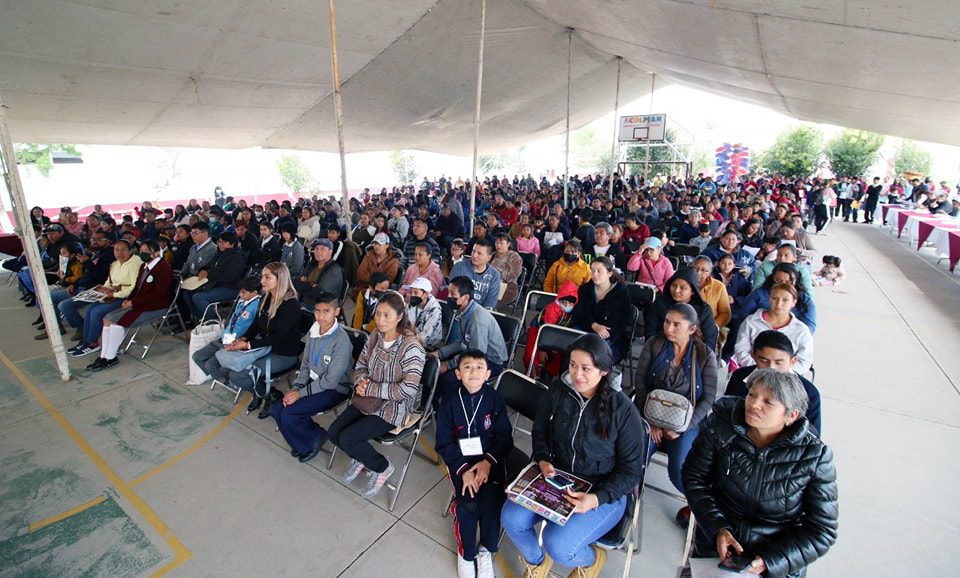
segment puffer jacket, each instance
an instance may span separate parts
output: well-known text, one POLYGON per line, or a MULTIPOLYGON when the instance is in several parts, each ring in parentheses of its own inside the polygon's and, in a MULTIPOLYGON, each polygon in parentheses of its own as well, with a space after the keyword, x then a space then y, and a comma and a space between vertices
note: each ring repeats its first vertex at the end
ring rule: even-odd
POLYGON ((838 492, 832 452, 809 427, 806 418, 802 417, 786 428, 776 440, 761 450, 748 438, 743 399, 725 396, 715 404, 713 412, 700 426, 700 432, 683 466, 682 477, 686 496, 697 521, 697 531, 694 555, 716 556, 715 535, 722 529, 728 529, 743 547, 747 556, 760 556, 766 564, 768 578, 799 577, 804 568, 825 554, 836 540, 838 525, 838 492))
POLYGON ((593 485, 591 492, 597 495, 600 504, 615 502, 642 482, 646 450, 649 444, 647 431, 638 412, 625 394, 619 388, 618 378, 610 382, 609 406, 610 424, 606 439, 600 436, 598 427, 600 398, 596 396, 586 400, 574 388, 567 372, 555 380, 539 405, 533 428, 533 459, 538 462, 545 459, 555 467, 590 481, 593 485))

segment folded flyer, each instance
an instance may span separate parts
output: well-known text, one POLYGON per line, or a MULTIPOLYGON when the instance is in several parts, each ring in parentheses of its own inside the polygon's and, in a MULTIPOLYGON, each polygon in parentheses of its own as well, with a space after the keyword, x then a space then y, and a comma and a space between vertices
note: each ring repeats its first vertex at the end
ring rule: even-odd
MULTIPOLYGON (((512 501, 559 525, 563 526, 573 513, 574 505, 564 499, 568 491, 559 489, 547 482, 536 463, 530 463, 507 488, 507 498, 512 501)), ((589 492, 593 484, 566 472, 556 470, 557 474, 568 478, 574 484, 570 491, 589 492)))

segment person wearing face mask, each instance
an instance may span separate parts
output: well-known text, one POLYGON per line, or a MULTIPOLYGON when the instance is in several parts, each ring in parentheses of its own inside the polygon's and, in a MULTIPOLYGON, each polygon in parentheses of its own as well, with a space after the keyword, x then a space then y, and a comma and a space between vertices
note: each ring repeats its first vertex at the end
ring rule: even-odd
POLYGON ((590 267, 581 257, 581 245, 576 241, 570 241, 565 244, 562 258, 553 263, 546 275, 544 282, 544 291, 551 293, 557 293, 560 286, 569 281, 579 286, 585 283, 591 279, 590 267))
POLYGON ((370 285, 364 290, 358 294, 352 327, 356 329, 362 329, 369 332, 376 326, 373 316, 379 301, 390 288, 390 281, 384 273, 376 272, 370 276, 370 285))
POLYGON ((434 290, 431 281, 424 277, 418 277, 409 284, 402 287, 402 291, 406 291, 408 298, 407 315, 413 325, 424 342, 425 350, 434 351, 442 345, 443 336, 442 317, 442 308, 440 303, 433 295, 434 290))
POLYGON ((104 316, 100 340, 101 346, 99 358, 87 366, 88 370, 95 372, 115 366, 118 362, 117 353, 127 331, 143 313, 168 309, 171 299, 171 288, 173 281, 173 270, 160 254, 159 245, 155 239, 141 242, 139 255, 143 262, 133 289, 127 298, 122 301, 120 308, 112 311, 104 316))
MULTIPOLYGON (((567 281, 561 286, 554 301, 546 306, 532 323, 528 331, 527 344, 529 345, 525 348, 524 367, 529 367, 533 350, 540 327, 547 324, 557 325, 565 327, 570 326, 573 320, 573 312, 578 300, 578 286, 572 282, 567 281)), ((541 371, 553 377, 561 372, 562 355, 558 352, 538 352, 538 356, 535 375, 540 375, 541 371)))
POLYGON ((457 380, 453 371, 457 366, 457 358, 461 352, 470 349, 480 349, 487 354, 489 367, 493 379, 498 376, 507 360, 507 348, 498 324, 493 315, 474 299, 474 284, 469 277, 457 276, 450 281, 447 303, 454 309, 455 314, 446 344, 433 354, 439 356, 441 375, 435 402, 438 406, 449 392, 455 391, 457 380))

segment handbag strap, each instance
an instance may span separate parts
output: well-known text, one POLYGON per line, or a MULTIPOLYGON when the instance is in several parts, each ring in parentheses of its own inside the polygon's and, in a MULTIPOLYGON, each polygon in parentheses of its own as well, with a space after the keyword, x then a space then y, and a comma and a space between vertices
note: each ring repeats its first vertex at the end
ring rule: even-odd
POLYGON ((691 354, 691 386, 690 390, 691 406, 693 408, 696 404, 695 396, 696 394, 697 381, 696 377, 697 371, 697 351, 696 342, 692 338, 689 346, 693 348, 691 354))

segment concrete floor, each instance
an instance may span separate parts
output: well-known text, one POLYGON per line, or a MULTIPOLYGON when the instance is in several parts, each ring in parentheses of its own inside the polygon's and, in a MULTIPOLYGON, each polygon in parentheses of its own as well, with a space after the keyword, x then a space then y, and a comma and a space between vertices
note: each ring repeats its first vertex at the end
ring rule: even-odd
MULTIPOLYGON (((0 458, 0 576, 103 575, 258 576, 285 575, 427 577, 456 576, 452 519, 439 516, 450 494, 440 468, 415 457, 395 511, 387 511, 387 492, 370 502, 359 495, 360 481, 347 488, 338 481, 347 460, 340 453, 331 471, 323 454, 307 466, 293 460, 271 421, 245 415, 226 390, 184 386, 186 344, 163 336, 145 360, 123 355, 120 366, 96 375, 82 370, 93 358, 71 360, 75 378, 67 384, 60 382, 45 342, 34 341, 28 326, 37 313, 21 306, 12 288, 1 288, 0 309, 10 331, 0 334, 0 458)), ((952 554, 960 541, 957 455, 960 450, 960 359, 955 353, 960 342, 960 286, 953 276, 879 227, 837 224, 815 240, 822 253, 843 258, 849 278, 840 288, 815 288, 819 315, 815 355, 818 386, 823 393, 824 439, 836 453, 841 495, 840 539, 828 556, 811 567, 811 577, 860 576, 950 575, 952 554)), ((645 495, 643 549, 633 561, 631 576, 672 577, 681 557, 683 534, 671 521, 680 502, 651 490, 645 495)), ((505 539, 496 574, 508 578, 521 575, 514 547, 505 539)), ((646 481, 660 488, 670 489, 663 467, 653 465, 646 481)), ((602 576, 621 576, 624 555, 613 553, 602 576)), ((385 448, 395 462, 404 459, 400 448, 385 448)))

